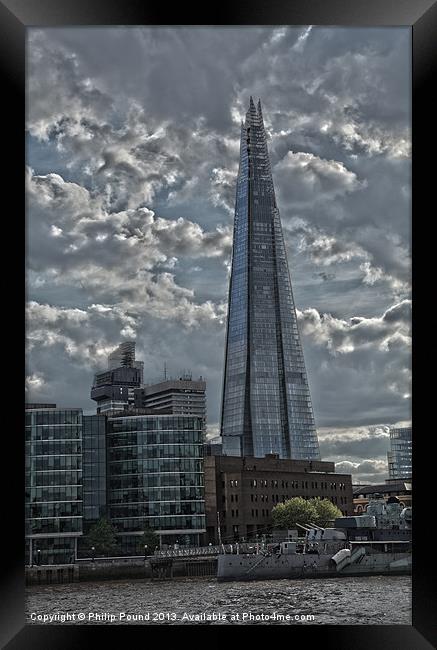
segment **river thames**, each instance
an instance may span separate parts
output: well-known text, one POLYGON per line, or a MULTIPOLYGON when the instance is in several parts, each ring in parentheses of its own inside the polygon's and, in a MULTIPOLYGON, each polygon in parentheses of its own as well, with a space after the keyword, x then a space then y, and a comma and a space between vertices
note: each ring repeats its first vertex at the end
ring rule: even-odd
POLYGON ((352 625, 411 624, 411 576, 375 576, 371 577, 346 577, 339 579, 272 580, 268 581, 220 583, 211 578, 189 578, 158 582, 148 580, 91 582, 26 587, 26 619, 29 624, 69 625, 74 624, 102 625, 121 624, 151 625, 210 624, 291 624, 318 625, 323 624, 352 625))

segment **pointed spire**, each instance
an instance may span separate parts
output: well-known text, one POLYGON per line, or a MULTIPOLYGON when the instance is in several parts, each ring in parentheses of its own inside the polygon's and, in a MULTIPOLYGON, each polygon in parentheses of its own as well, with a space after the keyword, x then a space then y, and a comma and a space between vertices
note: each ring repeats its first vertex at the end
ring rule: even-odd
POLYGON ((252 122, 253 118, 255 118, 257 114, 255 106, 252 95, 250 97, 249 107, 246 114, 246 126, 250 126, 252 122))

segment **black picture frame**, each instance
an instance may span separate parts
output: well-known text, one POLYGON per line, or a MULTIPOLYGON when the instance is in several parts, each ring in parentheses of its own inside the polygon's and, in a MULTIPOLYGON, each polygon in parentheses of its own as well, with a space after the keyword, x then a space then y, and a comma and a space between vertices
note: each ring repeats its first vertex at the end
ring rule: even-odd
MULTIPOLYGON (((436 164, 427 165, 426 152, 432 148, 434 103, 431 99, 436 72, 437 26, 437 3, 432 0, 305 0, 267 2, 260 0, 236 4, 226 3, 210 5, 209 12, 200 6, 179 3, 173 7, 130 0, 0 0, 0 62, 3 80, 4 138, 3 158, 7 156, 7 193, 13 192, 13 210, 3 220, 3 242, 20 242, 19 249, 25 238, 21 198, 24 194, 23 174, 24 134, 25 33, 28 26, 113 25, 274 25, 409 26, 412 30, 413 63, 412 70, 413 105, 413 221, 414 297, 419 303, 427 288, 418 278, 426 256, 417 250, 423 226, 432 222, 434 195, 433 171, 436 164)), ((19 402, 12 418, 7 418, 4 408, 4 425, 12 435, 3 435, 2 460, 12 468, 10 478, 2 484, 8 506, 3 510, 2 541, 5 545, 2 556, 0 643, 9 650, 47 648, 78 648, 118 637, 126 644, 126 635, 136 643, 147 643, 143 626, 26 626, 24 622, 24 446, 21 417, 23 405, 19 402)), ((415 422, 414 451, 415 519, 418 523, 413 542, 413 624, 397 626, 302 626, 286 627, 291 643, 310 644, 318 641, 318 646, 361 650, 392 649, 424 650, 433 647, 435 636, 433 599, 434 593, 431 577, 433 545, 432 537, 426 537, 426 528, 433 516, 431 501, 427 501, 427 478, 433 470, 426 452, 426 435, 431 439, 432 398, 427 401, 420 389, 420 406, 413 390, 413 410, 415 422), (423 414, 427 409, 430 416, 419 426, 423 414), (422 545, 429 541, 429 553, 422 552, 422 545)), ((16 369, 17 382, 22 382, 18 351, 23 348, 24 332, 23 305, 21 289, 24 285, 24 265, 17 259, 3 272, 9 280, 3 292, 7 306, 15 304, 15 320, 4 354, 9 368, 16 369)), ((230 642, 236 627, 215 627, 213 636, 207 626, 196 626, 196 642, 230 642)), ((243 630, 253 642, 259 644, 271 639, 272 627, 265 626, 243 630)), ((413 336, 413 378, 416 374, 420 343, 424 338, 413 336)), ((177 626, 159 626, 160 643, 166 642, 167 632, 176 631, 177 626)), ((193 642, 193 628, 184 627, 185 637, 179 641, 193 642)), ((413 324, 416 333, 417 313, 415 308, 413 324)))

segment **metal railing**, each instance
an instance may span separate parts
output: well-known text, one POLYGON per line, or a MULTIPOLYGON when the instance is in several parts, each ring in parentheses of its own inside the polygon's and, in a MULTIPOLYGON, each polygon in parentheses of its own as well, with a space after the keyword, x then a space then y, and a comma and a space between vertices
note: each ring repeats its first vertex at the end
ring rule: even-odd
POLYGON ((261 544, 258 544, 258 549, 256 544, 238 543, 226 544, 202 547, 183 547, 176 549, 156 550, 154 554, 155 557, 178 557, 201 556, 214 556, 227 553, 254 553, 261 549, 261 544))

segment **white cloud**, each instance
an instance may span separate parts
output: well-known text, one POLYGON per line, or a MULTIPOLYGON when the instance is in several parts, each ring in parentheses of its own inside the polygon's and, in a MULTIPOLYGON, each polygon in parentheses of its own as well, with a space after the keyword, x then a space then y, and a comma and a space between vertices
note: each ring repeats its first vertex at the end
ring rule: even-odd
POLYGON ((280 195, 290 205, 294 207, 306 206, 333 199, 337 197, 366 187, 366 180, 360 181, 355 173, 347 169, 343 162, 323 159, 310 153, 289 151, 274 167, 273 172, 276 184, 281 188, 280 195))
POLYGON ((32 392, 32 394, 38 394, 44 388, 45 382, 44 377, 38 373, 34 373, 26 377, 25 388, 26 392, 32 392))

